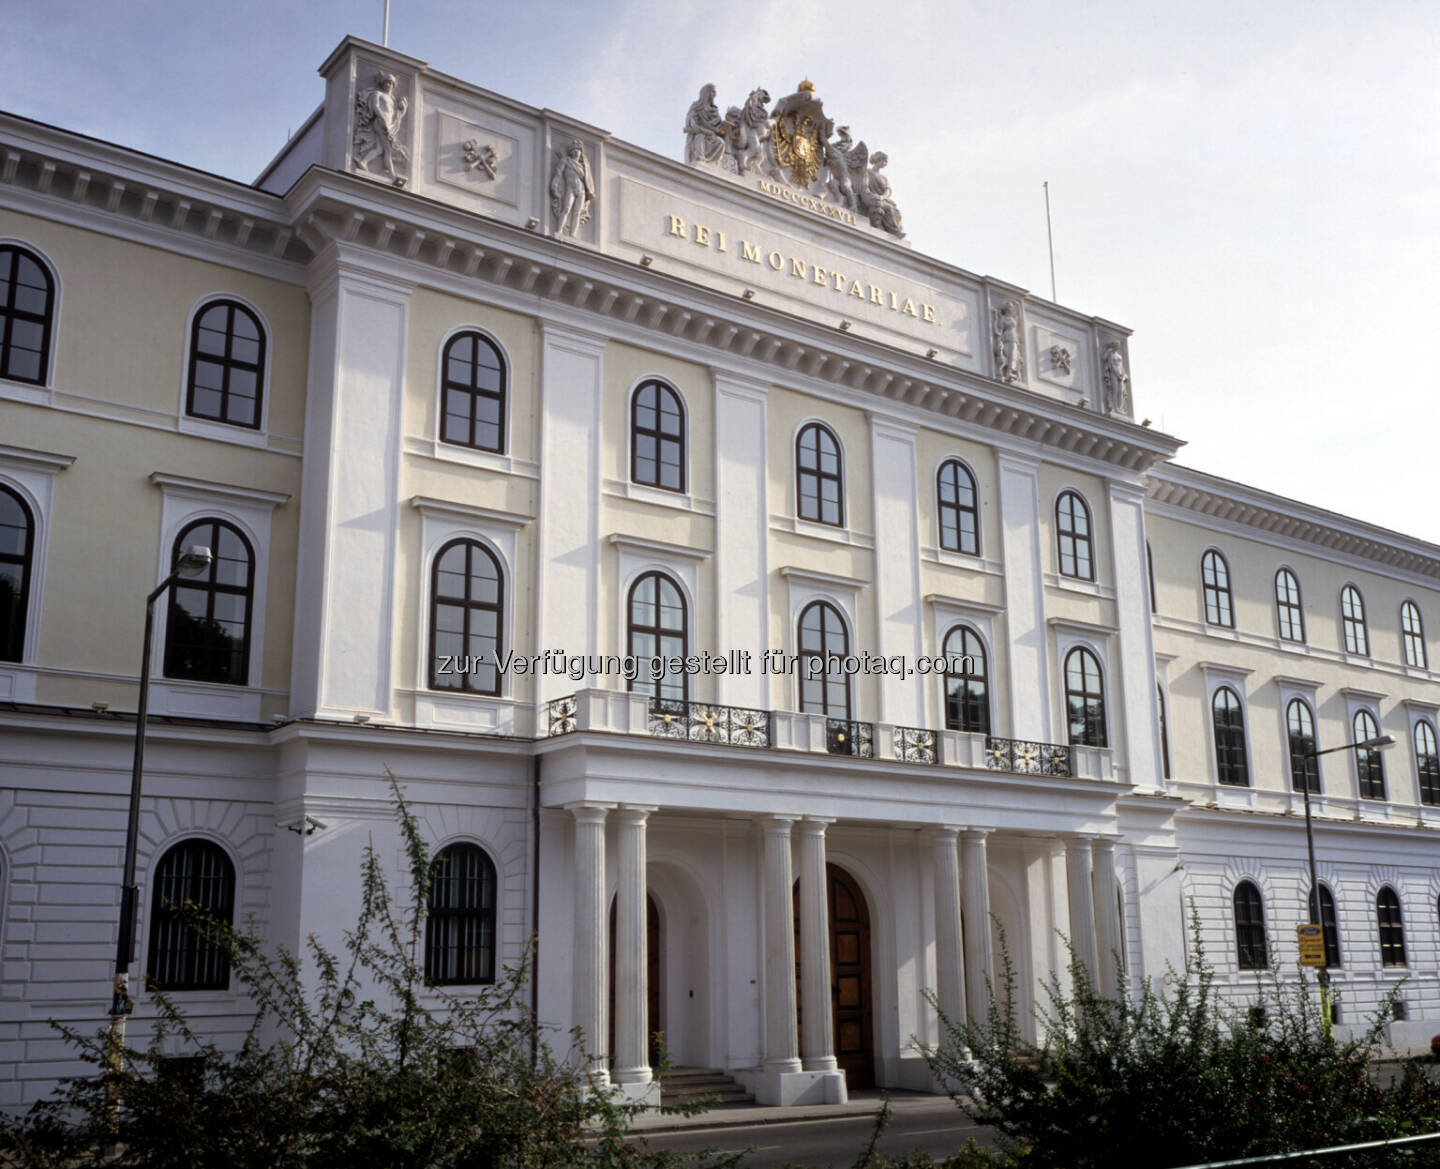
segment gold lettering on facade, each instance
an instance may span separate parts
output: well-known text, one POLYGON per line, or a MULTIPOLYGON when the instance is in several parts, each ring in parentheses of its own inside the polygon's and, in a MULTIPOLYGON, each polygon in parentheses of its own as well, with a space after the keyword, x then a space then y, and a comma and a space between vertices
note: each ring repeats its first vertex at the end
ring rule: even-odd
POLYGON ((694 228, 694 241, 697 245, 709 247, 710 242, 710 230, 707 226, 696 224, 694 228))
POLYGON ((771 251, 767 258, 767 262, 772 270, 779 271, 784 268, 784 256, 778 251, 771 251))
POLYGON ((751 244, 741 239, 742 260, 752 261, 758 264, 761 262, 761 254, 759 244, 751 244))
POLYGON ((669 235, 684 238, 686 234, 684 221, 680 217, 673 215, 669 215, 669 235))
POLYGON ((847 277, 837 272, 832 273, 835 291, 843 291, 846 283, 847 277))
POLYGON ((872 284, 869 286, 870 296, 870 302, 883 307, 883 290, 878 286, 872 284))
POLYGON ((726 244, 726 237, 724 232, 717 230, 716 234, 717 238, 716 250, 723 253, 727 251, 726 244))
POLYGON ((807 274, 807 265, 805 261, 798 258, 792 258, 791 265, 791 275, 804 280, 807 274))
POLYGON ((827 278, 827 273, 826 269, 816 264, 813 269, 813 284, 825 286, 827 278))
POLYGON ((936 323, 934 315, 934 306, 927 304, 922 304, 922 320, 928 323, 936 323))
POLYGON ((913 299, 907 298, 904 303, 904 307, 901 311, 906 315, 913 317, 919 317, 913 299))
POLYGON ((860 282, 857 280, 851 284, 848 295, 856 297, 865 300, 865 294, 860 282))

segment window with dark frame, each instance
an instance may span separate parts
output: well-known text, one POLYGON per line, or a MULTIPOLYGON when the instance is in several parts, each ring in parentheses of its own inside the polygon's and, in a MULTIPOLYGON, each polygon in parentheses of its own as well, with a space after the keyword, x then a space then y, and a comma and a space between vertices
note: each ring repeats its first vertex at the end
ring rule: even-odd
POLYGON ((849 654, 849 641, 847 628, 839 611, 826 601, 810 602, 801 613, 798 624, 798 650, 801 661, 800 688, 800 712, 847 720, 851 718, 851 699, 850 676, 842 667, 842 659, 849 654), (806 664, 813 658, 820 658, 820 665, 812 670, 806 664))
POLYGON ((23 658, 30 584, 33 565, 35 525, 31 510, 19 494, 0 484, 0 661, 20 662, 23 658))
POLYGON ((1348 584, 1341 592, 1341 607, 1344 648, 1347 653, 1363 656, 1369 656, 1368 640, 1363 600, 1357 588, 1348 584))
POLYGON ((184 548, 193 544, 211 549, 212 561, 200 576, 179 578, 170 589, 165 638, 164 677, 236 685, 248 685, 255 556, 249 541, 236 527, 219 519, 202 519, 185 527, 178 536, 172 548, 172 567, 178 564, 184 548))
POLYGON ((829 428, 816 421, 802 427, 796 437, 797 514, 799 518, 838 527, 844 527, 843 480, 838 440, 829 428))
POLYGON ((941 548, 949 551, 978 556, 980 552, 978 494, 974 477, 966 466, 957 459, 951 458, 941 463, 937 473, 937 507, 941 548))
POLYGON ((628 687, 633 692, 649 694, 652 698, 684 702, 688 697, 688 675, 684 670, 670 671, 664 668, 664 660, 674 657, 683 659, 688 653, 688 625, 685 601, 677 584, 669 576, 657 571, 642 574, 630 588, 628 603, 628 653, 643 662, 643 667, 628 687), (660 661, 659 677, 651 677, 650 663, 660 661))
POLYGON ((1153 553, 1148 539, 1146 545, 1146 562, 1150 607, 1150 611, 1153 615, 1158 611, 1156 591, 1155 575, 1153 561, 1153 553))
POLYGON ((1157 704, 1159 724, 1160 742, 1162 753, 1162 777, 1166 779, 1171 778, 1171 770, 1166 709, 1163 688, 1157 684, 1157 704))
MULTIPOLYGON (((1355 751, 1359 793, 1363 799, 1385 800, 1385 778, 1382 751, 1377 747, 1356 746, 1355 751)), ((1354 741, 1358 744, 1377 738, 1380 732, 1376 720, 1368 710, 1359 710, 1354 717, 1352 725, 1354 741)))
POLYGON ((1285 640, 1302 643, 1306 640, 1300 589, 1297 578, 1287 569, 1281 568, 1274 577, 1278 635, 1285 640))
POLYGON ((1263 901, 1258 889, 1252 882, 1246 880, 1239 883, 1234 890, 1233 904, 1238 964, 1239 970, 1263 970, 1268 968, 1268 955, 1264 920, 1263 901))
POLYGON ((1341 967, 1341 955, 1338 933, 1338 923, 1333 895, 1327 886, 1320 883, 1318 911, 1313 889, 1308 897, 1308 902, 1310 915, 1308 922, 1321 925, 1322 930, 1326 967, 1333 969, 1341 967))
POLYGON ((1107 740, 1103 681, 1099 662, 1091 651, 1082 646, 1071 650, 1066 657, 1064 666, 1068 733, 1068 743, 1078 746, 1107 747, 1107 740))
POLYGON ((1428 657, 1425 645, 1422 619, 1417 604, 1407 600, 1402 604, 1400 615, 1405 662, 1409 666, 1421 669, 1428 668, 1428 657))
POLYGON ((1313 715, 1307 703, 1300 699, 1293 699, 1287 707, 1286 722, 1293 790, 1319 793, 1318 760, 1314 754, 1316 745, 1313 715))
POLYGON ((679 493, 686 490, 686 443, 684 411, 679 395, 673 388, 657 380, 649 380, 639 386, 632 398, 631 421, 631 479, 634 483, 679 493))
POLYGON ((186 411, 190 416, 253 429, 260 428, 264 390, 266 335, 256 314, 234 300, 220 299, 208 302, 192 319, 186 411))
POLYGON ((493 697, 500 694, 499 660, 503 655, 502 621, 504 598, 504 575, 495 554, 479 541, 461 538, 449 542, 438 551, 433 564, 431 586, 431 652, 429 687, 438 690, 459 690, 493 697))
POLYGON ((1223 556, 1212 548, 1202 556, 1202 584, 1204 599, 1205 619, 1208 624, 1234 628, 1234 620, 1228 566, 1223 556))
POLYGON ((1440 805, 1440 752, 1437 748, 1437 739, 1435 729, 1427 719, 1421 719, 1414 725, 1413 736, 1419 791, 1421 802, 1427 805, 1440 805))
POLYGON ((203 936, 184 920, 182 911, 197 910, 226 925, 232 925, 236 884, 234 867, 224 849, 207 839, 190 838, 173 845, 159 860, 152 883, 153 892, 147 966, 147 981, 159 990, 176 991, 228 989, 229 969, 227 954, 217 942, 203 936))
POLYGON ((1243 708, 1238 695, 1228 686, 1217 687, 1212 699, 1212 718, 1216 755, 1218 783, 1236 786, 1248 786, 1249 781, 1246 751, 1243 708))
POLYGON ((945 688, 945 717, 947 729, 976 734, 990 734, 988 695, 987 662, 984 645, 977 633, 967 626, 958 625, 947 633, 942 651, 946 659, 945 688))
POLYGON ((0 378, 44 386, 48 376, 54 309, 54 284, 48 269, 37 254, 19 246, 11 244, 0 246, 0 378))
POLYGON ((441 441, 493 453, 505 454, 506 436, 507 378, 505 364, 497 346, 477 330, 467 330, 449 338, 442 353, 442 404, 441 441))
POLYGON ((1060 575, 1089 582, 1094 580, 1092 529, 1089 509, 1082 497, 1074 491, 1068 489, 1059 495, 1056 502, 1057 538, 1060 575))
POLYGON ((495 865, 480 846, 464 842, 450 844, 438 853, 431 865, 426 921, 425 956, 425 980, 431 985, 468 985, 489 984, 495 982, 497 878, 495 865))
POLYGON ((1383 886, 1378 892, 1376 901, 1377 921, 1382 967, 1403 967, 1407 965, 1401 908, 1398 896, 1390 886, 1383 886))

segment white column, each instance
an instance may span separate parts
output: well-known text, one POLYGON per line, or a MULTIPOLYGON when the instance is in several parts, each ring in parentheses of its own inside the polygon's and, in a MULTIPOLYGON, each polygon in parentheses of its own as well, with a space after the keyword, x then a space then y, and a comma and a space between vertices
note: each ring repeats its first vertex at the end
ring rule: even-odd
POLYGON ((612 816, 617 825, 617 867, 615 961, 615 1030, 616 1064, 612 1077, 616 1084, 648 1084, 653 1077, 648 1061, 646 855, 646 823, 651 807, 624 805, 612 816))
POLYGON ((953 1024, 962 1025, 967 1019, 965 995, 965 957, 962 944, 960 871, 957 847, 958 829, 952 826, 942 826, 933 830, 932 839, 934 866, 934 897, 936 924, 936 961, 937 997, 940 1010, 953 1024))
POLYGON ((791 829, 794 817, 765 817, 759 821, 764 834, 763 863, 765 953, 765 1070, 771 1074, 799 1072, 802 1066, 798 1053, 791 850, 791 829))
MULTIPOLYGON (((923 654, 923 628, 916 430, 870 415, 874 532, 884 534, 884 550, 875 549, 874 593, 878 652, 886 657, 899 656, 912 663, 923 654)), ((925 725, 925 678, 917 673, 908 679, 901 675, 879 675, 877 720, 907 726, 925 725)))
POLYGON ((1101 994, 1109 998, 1119 997, 1120 989, 1118 954, 1121 942, 1116 893, 1115 841, 1111 838, 1101 837, 1094 842, 1092 880, 1098 972, 1096 976, 1097 988, 1101 994))
POLYGON ((1066 840, 1066 860, 1070 924, 1070 939, 1075 955, 1085 967, 1092 984, 1099 988, 1096 938, 1092 862, 1092 836, 1080 836, 1066 840))
POLYGON ((1048 647, 1045 614, 1044 572, 1046 550, 1042 545, 1038 475, 1038 464, 1035 460, 1003 452, 998 457, 1000 495, 1001 541, 1004 569, 1010 724, 1010 737, 1051 742, 1051 698, 1048 680, 1048 647))
POLYGON ((1118 699, 1124 714, 1124 763, 1128 780, 1144 790, 1163 787, 1152 625, 1147 574, 1135 567, 1147 565, 1143 510, 1144 490, 1140 485, 1110 481, 1108 485, 1111 535, 1114 562, 1115 606, 1118 635, 1118 686, 1111 676, 1112 704, 1118 699))
POLYGON ((991 931, 986 838, 990 830, 967 828, 961 836, 963 875, 965 995, 968 1017, 978 1022, 988 1018, 989 998, 987 980, 993 980, 993 958, 991 948, 991 931))
POLYGON ((802 1058, 804 1070, 834 1071, 838 1066, 834 1054, 827 874, 825 832, 830 820, 808 817, 798 825, 800 923, 801 945, 800 977, 803 1011, 802 1058))
POLYGON ((601 1087, 609 1083, 607 1060, 607 977, 608 973, 605 884, 605 822, 607 809, 601 806, 577 805, 570 808, 575 820, 575 877, 574 910, 575 934, 573 951, 574 1023, 580 1029, 586 1068, 601 1087))

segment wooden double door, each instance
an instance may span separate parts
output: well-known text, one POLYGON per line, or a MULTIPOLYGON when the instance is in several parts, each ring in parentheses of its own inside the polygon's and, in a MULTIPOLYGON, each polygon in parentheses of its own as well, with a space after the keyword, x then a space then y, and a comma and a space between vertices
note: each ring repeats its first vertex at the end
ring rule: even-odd
MULTIPOLYGON (((845 1072, 848 1089, 874 1086, 873 1023, 870 958, 870 921, 867 903, 856 881, 838 865, 827 864, 827 902, 831 968, 830 994, 835 1058, 840 1069, 845 1072)), ((801 965, 798 883, 795 892, 795 939, 797 990, 797 1014, 802 1035, 804 1026, 802 990, 804 975, 801 965)))

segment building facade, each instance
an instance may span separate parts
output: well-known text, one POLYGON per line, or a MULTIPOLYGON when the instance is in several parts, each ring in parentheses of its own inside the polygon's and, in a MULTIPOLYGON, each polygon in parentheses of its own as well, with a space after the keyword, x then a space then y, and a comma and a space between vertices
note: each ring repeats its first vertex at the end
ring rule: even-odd
POLYGON ((507 100, 376 45, 348 38, 322 66, 325 101, 253 186, 0 114, 0 1105, 21 1106, 76 1069, 48 1021, 101 1024, 110 999, 144 599, 192 545, 213 559, 158 604, 141 826, 136 966, 220 1034, 245 1026, 247 1005, 219 960, 163 912, 166 901, 197 900, 295 951, 312 935, 334 948, 359 910, 359 858, 372 841, 402 869, 388 776, 400 781, 436 854, 426 961, 436 985, 484 985, 538 937, 537 1009, 559 1038, 580 1027, 586 1061, 636 1099, 658 1099, 647 1035, 658 1030, 676 1064, 726 1070, 767 1102, 838 1101, 856 1084, 933 1087, 919 1050, 939 1037, 932 996, 955 1017, 982 1010, 1004 946, 1026 1015, 1073 945, 1108 994, 1185 975, 1191 907, 1226 992, 1245 1002, 1273 963, 1294 972, 1293 927, 1310 919, 1302 786, 1310 774, 1323 918, 1342 1025, 1362 1019, 1403 979, 1394 1043, 1422 1047, 1440 1019, 1439 690, 1423 621, 1440 612, 1440 548, 1173 464, 1179 441, 1135 421, 1126 329, 911 250, 880 155, 835 127, 809 83, 775 102, 761 89, 722 118, 708 85, 685 115, 685 162, 655 156, 573 118, 507 100), (1306 753, 1387 735, 1397 748, 1306 753))

